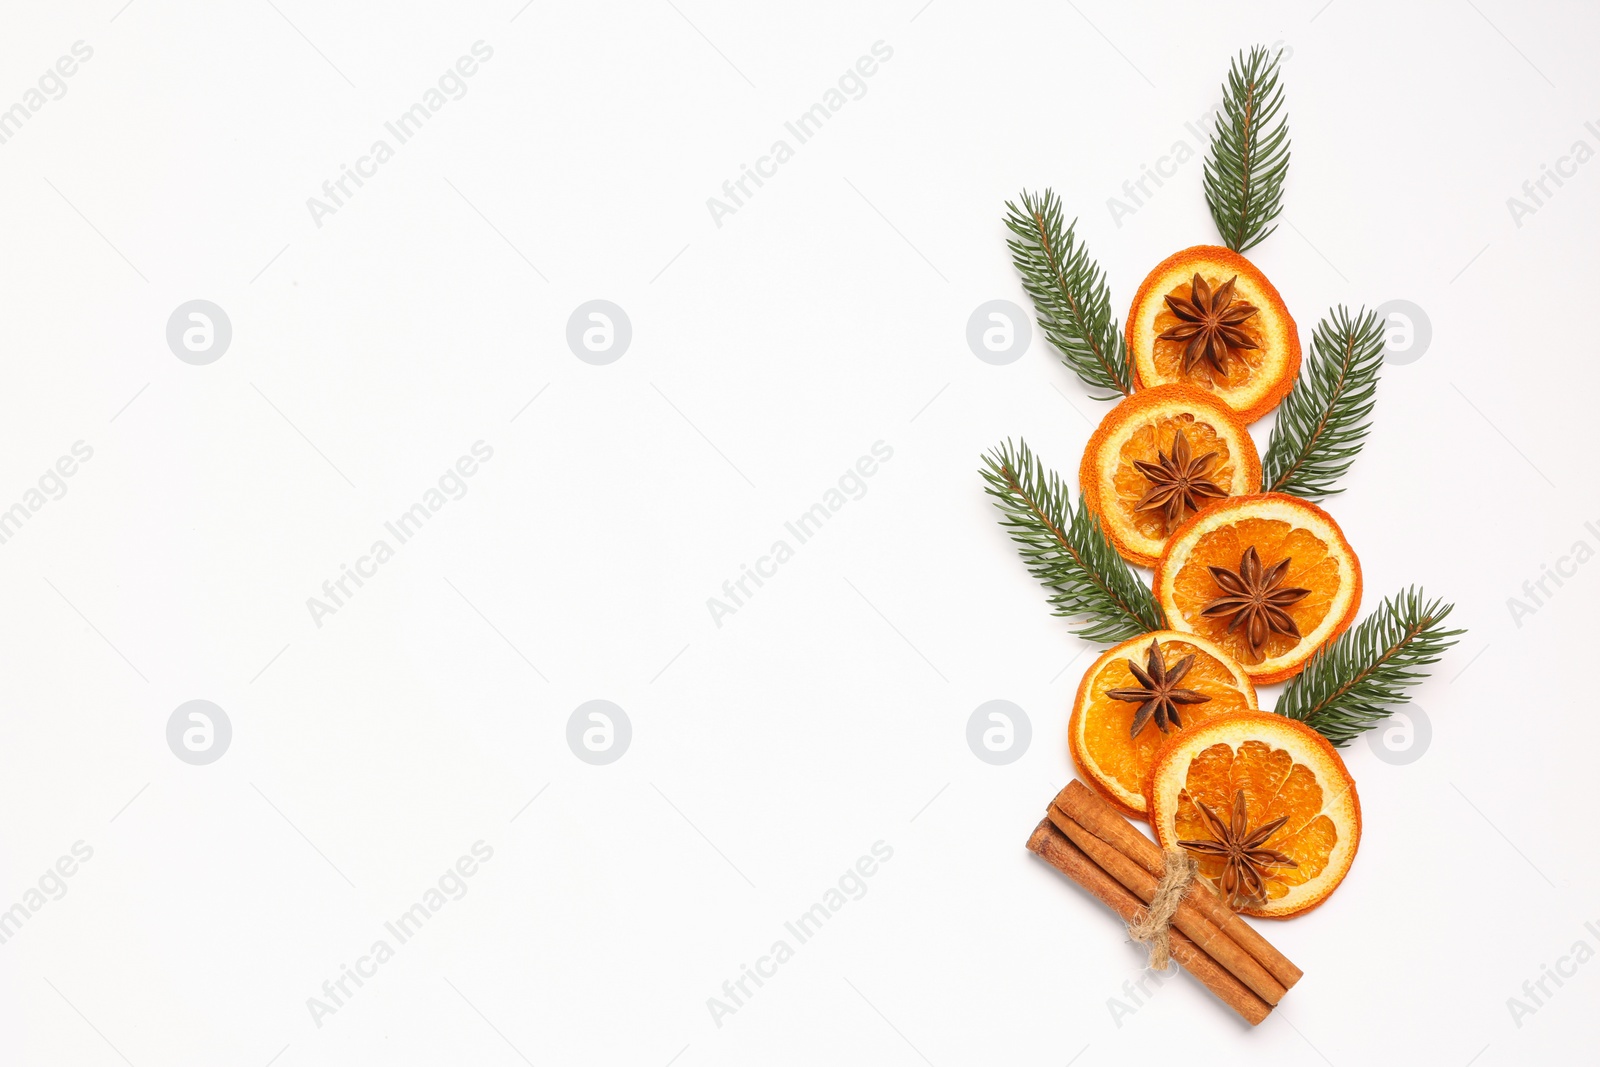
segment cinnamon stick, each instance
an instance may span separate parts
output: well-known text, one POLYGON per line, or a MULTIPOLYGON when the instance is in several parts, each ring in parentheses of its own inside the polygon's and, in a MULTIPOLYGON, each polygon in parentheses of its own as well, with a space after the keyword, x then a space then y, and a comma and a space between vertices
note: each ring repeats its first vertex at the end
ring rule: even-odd
MULTIPOLYGON (((1158 845, 1142 834, 1106 801, 1085 784, 1075 779, 1058 794, 1052 805, 1159 879, 1164 869, 1164 858, 1158 845)), ((1285 989, 1291 988, 1304 973, 1231 909, 1209 887, 1196 883, 1185 899, 1248 953, 1285 989)))
MULTIPOLYGON (((1077 883, 1112 910, 1126 923, 1134 920, 1143 910, 1142 902, 1101 868, 1051 823, 1048 818, 1041 821, 1029 839, 1027 847, 1077 883)), ((1253 1026, 1263 1021, 1273 1009, 1181 932, 1174 930, 1171 934, 1171 956, 1214 994, 1253 1026)))
MULTIPOLYGON (((1200 946, 1210 956, 1270 1005, 1276 1006, 1286 991, 1249 953, 1206 917, 1186 897, 1172 916, 1172 924, 1200 946)), ((1049 820, 1090 858, 1146 905, 1155 898, 1159 879, 1053 806, 1048 813, 1049 820)))

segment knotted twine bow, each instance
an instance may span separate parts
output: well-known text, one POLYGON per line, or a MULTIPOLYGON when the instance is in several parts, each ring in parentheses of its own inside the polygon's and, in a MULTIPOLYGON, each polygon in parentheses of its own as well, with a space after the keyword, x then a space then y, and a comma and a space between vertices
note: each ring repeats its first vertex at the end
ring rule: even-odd
POLYGON ((1127 931, 1133 939, 1146 945, 1148 949, 1148 968, 1158 971, 1167 971, 1170 958, 1170 928, 1172 919, 1197 874, 1197 864, 1193 857, 1181 849, 1165 851, 1164 871, 1152 900, 1139 918, 1128 924, 1127 931))

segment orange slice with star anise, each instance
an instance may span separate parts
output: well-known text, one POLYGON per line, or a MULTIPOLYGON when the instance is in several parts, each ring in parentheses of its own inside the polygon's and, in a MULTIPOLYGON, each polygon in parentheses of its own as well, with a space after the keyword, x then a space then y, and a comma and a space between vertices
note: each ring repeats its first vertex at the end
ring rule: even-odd
POLYGON ((1296 325, 1274 285, 1248 260, 1223 246, 1196 246, 1171 255, 1150 272, 1136 294, 1126 322, 1127 349, 1141 388, 1178 382, 1213 394, 1249 424, 1269 412, 1289 393, 1301 366, 1301 349, 1296 325))
POLYGON ((1166 385, 1138 391, 1121 401, 1104 418, 1088 443, 1080 467, 1080 490, 1089 509, 1098 515, 1109 538, 1125 559, 1143 566, 1153 566, 1172 531, 1190 516, 1224 498, 1257 493, 1262 482, 1259 455, 1244 423, 1212 395, 1185 385, 1166 385))
POLYGON ((1087 670, 1080 683, 1068 726, 1070 751, 1085 779, 1121 810, 1136 817, 1144 817, 1147 777, 1163 741, 1225 713, 1258 708, 1255 689, 1239 665, 1210 640, 1169 631, 1155 631, 1123 642, 1102 654, 1087 670))
POLYGON ((1362 590, 1361 568, 1355 553, 1331 516, 1314 504, 1286 494, 1268 493, 1227 499, 1195 515, 1174 532, 1155 567, 1153 590, 1173 630, 1205 636, 1238 661, 1257 685, 1281 682, 1301 671, 1314 653, 1345 630, 1357 614, 1362 590))
POLYGON ((1348 873, 1361 839, 1361 812, 1355 785, 1336 750, 1317 732, 1294 720, 1256 711, 1221 715, 1172 737, 1156 755, 1149 780, 1149 817, 1162 849, 1183 848, 1197 859, 1200 876, 1212 882, 1225 901, 1243 914, 1280 918, 1302 913, 1324 902, 1348 873))

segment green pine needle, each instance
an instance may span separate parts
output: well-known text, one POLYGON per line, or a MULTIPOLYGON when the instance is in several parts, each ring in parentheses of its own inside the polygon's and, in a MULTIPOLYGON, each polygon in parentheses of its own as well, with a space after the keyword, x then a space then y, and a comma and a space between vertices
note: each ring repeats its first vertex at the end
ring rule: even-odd
POLYGON ((1437 661, 1465 630, 1445 630, 1442 624, 1454 606, 1439 600, 1425 601, 1421 589, 1409 588, 1380 604, 1379 608, 1316 655, 1304 671, 1290 683, 1278 701, 1274 711, 1314 728, 1333 744, 1342 747, 1410 699, 1405 690, 1428 675, 1423 669, 1437 661))
POLYGON ((1046 471, 1024 441, 1015 446, 1008 441, 984 456, 985 469, 980 471, 1003 516, 1001 522, 1017 545, 1028 570, 1050 590, 1050 602, 1058 615, 1083 619, 1074 632, 1088 641, 1111 643, 1165 627, 1164 617, 1150 590, 1138 579, 1105 536, 1097 518, 1081 499, 1073 510, 1065 483, 1054 471, 1046 471))
POLYGON ((1282 190, 1290 157, 1286 118, 1282 116, 1283 94, 1278 82, 1279 55, 1271 55, 1259 45, 1232 61, 1223 97, 1223 110, 1214 127, 1204 173, 1205 194, 1213 217, 1227 246, 1240 254, 1248 251, 1277 228, 1266 228, 1282 211, 1282 190))
POLYGON ((1263 484, 1268 490, 1293 494, 1306 499, 1319 500, 1342 491, 1333 485, 1348 469, 1360 451, 1371 426, 1370 420, 1385 345, 1383 324, 1374 312, 1360 311, 1354 319, 1341 305, 1321 321, 1314 332, 1310 355, 1294 387, 1281 406, 1263 460, 1263 484))
POLYGON ((1050 189, 1041 196, 1022 192, 1020 209, 1008 200, 1006 225, 1015 237, 1008 240, 1015 266, 1034 305, 1041 331, 1062 355, 1064 363, 1102 400, 1132 393, 1132 381, 1122 331, 1111 313, 1109 288, 1102 271, 1075 236, 1076 221, 1066 226, 1059 198, 1050 189))

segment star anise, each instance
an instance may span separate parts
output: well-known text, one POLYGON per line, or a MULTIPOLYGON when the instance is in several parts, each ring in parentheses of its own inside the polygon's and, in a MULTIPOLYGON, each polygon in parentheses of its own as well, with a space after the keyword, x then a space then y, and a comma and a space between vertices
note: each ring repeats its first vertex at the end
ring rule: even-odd
POLYGON ((1146 723, 1153 717, 1160 731, 1165 734, 1169 724, 1181 728, 1182 724, 1178 714, 1178 705, 1208 702, 1210 698, 1193 690, 1176 687, 1193 663, 1193 654, 1183 657, 1169 668, 1165 664, 1157 641, 1153 639, 1147 653, 1147 665, 1142 669, 1135 660, 1126 660, 1128 666, 1142 688, 1124 688, 1109 690, 1106 695, 1115 700, 1139 703, 1130 727, 1130 737, 1137 736, 1146 723))
POLYGON ((1177 842, 1181 847, 1201 856, 1225 859, 1225 865, 1218 886, 1226 900, 1233 909, 1265 903, 1266 890, 1263 872, 1265 868, 1298 868, 1297 862, 1283 853, 1263 847, 1266 841, 1287 822, 1287 817, 1280 817, 1252 831, 1248 828, 1247 811, 1244 791, 1236 791, 1230 824, 1225 825, 1207 805, 1200 803, 1196 805, 1214 841, 1188 840, 1177 842))
POLYGON ((1134 511, 1164 508, 1167 530, 1171 530, 1182 520, 1186 512, 1198 512, 1202 498, 1218 498, 1227 496, 1226 491, 1204 477, 1219 454, 1214 450, 1193 458, 1190 445, 1179 428, 1174 434, 1171 456, 1158 450, 1158 463, 1134 460, 1134 466, 1152 483, 1151 487, 1136 504, 1134 511))
POLYGON ((1224 594, 1202 606, 1201 615, 1209 617, 1233 617, 1228 627, 1229 633, 1242 626, 1251 651, 1259 660, 1269 635, 1273 633, 1299 638, 1301 634, 1294 620, 1284 609, 1309 595, 1310 589, 1280 586, 1292 558, 1286 557, 1270 568, 1263 569, 1256 547, 1251 546, 1244 551, 1238 573, 1216 566, 1207 567, 1224 594))
POLYGON ((1188 298, 1164 297, 1168 307, 1182 322, 1159 335, 1158 340, 1187 341, 1182 360, 1182 371, 1188 375, 1203 359, 1219 374, 1227 374, 1228 348, 1255 349, 1259 345, 1240 325, 1258 313, 1256 306, 1234 300, 1233 294, 1237 275, 1214 291, 1197 272, 1191 282, 1191 293, 1188 298))

